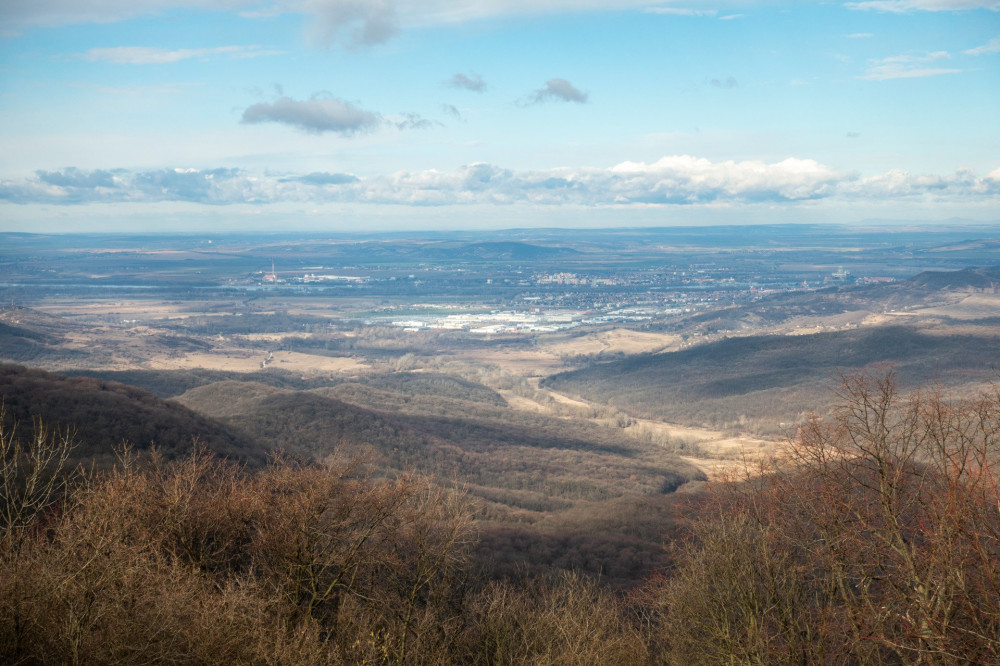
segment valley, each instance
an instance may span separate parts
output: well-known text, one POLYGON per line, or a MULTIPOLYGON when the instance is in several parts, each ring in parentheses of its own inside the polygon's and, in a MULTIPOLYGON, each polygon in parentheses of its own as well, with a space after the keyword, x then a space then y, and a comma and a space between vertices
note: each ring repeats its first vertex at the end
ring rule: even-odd
POLYGON ((811 413, 825 414, 842 374, 892 365, 903 386, 934 384, 955 395, 977 391, 995 380, 1000 354, 1000 273, 992 229, 864 231, 802 226, 737 229, 594 231, 565 236, 544 230, 464 237, 205 238, 7 235, 0 261, 6 280, 0 284, 0 361, 9 364, 6 403, 23 421, 39 417, 68 428, 88 419, 86 407, 64 410, 59 386, 74 380, 99 412, 110 392, 140 391, 164 410, 187 410, 171 434, 87 430, 87 451, 109 465, 121 439, 178 451, 213 428, 215 450, 255 465, 278 449, 307 460, 360 455, 379 477, 415 472, 464 490, 478 505, 483 552, 492 553, 494 574, 573 565, 626 587, 665 562, 662 546, 674 505, 703 486, 786 456, 785 446, 811 413), (30 380, 17 366, 56 374, 30 380), (640 556, 618 557, 623 543, 640 556), (561 539, 561 550, 542 545, 561 539))

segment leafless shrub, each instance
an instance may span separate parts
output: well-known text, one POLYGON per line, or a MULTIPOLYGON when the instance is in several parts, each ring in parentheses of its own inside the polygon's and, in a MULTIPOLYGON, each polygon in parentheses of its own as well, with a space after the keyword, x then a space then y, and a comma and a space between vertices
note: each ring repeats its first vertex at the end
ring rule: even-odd
POLYGON ((567 573, 553 581, 535 580, 522 587, 516 587, 509 583, 496 583, 488 587, 480 597, 479 625, 481 633, 476 662, 486 664, 530 664, 538 666, 562 666, 594 664, 644 664, 651 660, 646 640, 639 625, 626 608, 624 602, 594 580, 574 573, 567 573))
POLYGON ((900 396, 892 372, 844 378, 839 407, 829 419, 811 418, 792 443, 792 459, 776 471, 724 487, 695 531, 697 545, 686 556, 678 577, 662 586, 667 638, 675 663, 696 663, 708 649, 734 655, 732 663, 997 663, 1000 659, 1000 395, 995 390, 970 399, 950 400, 935 390, 900 396))

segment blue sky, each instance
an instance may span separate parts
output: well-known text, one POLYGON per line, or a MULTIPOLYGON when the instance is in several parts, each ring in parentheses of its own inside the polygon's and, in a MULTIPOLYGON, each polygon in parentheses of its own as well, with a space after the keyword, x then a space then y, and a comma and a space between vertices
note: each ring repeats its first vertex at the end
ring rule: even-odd
POLYGON ((355 230, 555 226, 575 227, 812 222, 1000 220, 1000 0, 883 0, 848 2, 569 0, 5 0, 0 12, 0 231, 355 230))

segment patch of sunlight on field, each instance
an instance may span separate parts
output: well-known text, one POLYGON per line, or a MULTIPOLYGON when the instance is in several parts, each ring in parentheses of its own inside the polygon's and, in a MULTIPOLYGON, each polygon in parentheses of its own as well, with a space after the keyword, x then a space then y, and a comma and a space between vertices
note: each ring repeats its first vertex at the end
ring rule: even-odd
POLYGON ((203 369, 236 372, 252 372, 267 367, 273 367, 304 375, 354 372, 370 367, 354 358, 317 356, 297 352, 281 351, 272 353, 227 351, 216 353, 195 352, 172 358, 160 357, 150 359, 147 364, 150 369, 174 370, 183 369, 203 369))
POLYGON ((633 354, 669 350, 678 348, 681 341, 680 336, 676 335, 643 332, 624 329, 615 329, 580 336, 572 339, 547 343, 539 342, 543 349, 554 354, 575 356, 605 353, 610 354, 618 353, 633 354))
POLYGON ((971 320, 988 317, 994 317, 1000 315, 1000 295, 984 294, 972 294, 956 303, 917 310, 920 314, 929 315, 944 316, 964 320, 971 320))

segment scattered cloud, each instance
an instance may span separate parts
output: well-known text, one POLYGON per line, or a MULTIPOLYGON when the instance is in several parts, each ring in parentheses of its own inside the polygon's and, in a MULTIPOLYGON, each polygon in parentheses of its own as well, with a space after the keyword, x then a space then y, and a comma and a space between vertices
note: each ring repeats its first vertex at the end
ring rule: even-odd
POLYGON ((1000 52, 1000 37, 995 37, 985 44, 965 51, 963 52, 968 55, 980 55, 996 53, 1000 52))
POLYGON ((287 13, 308 16, 306 31, 312 39, 322 45, 338 44, 350 48, 383 43, 399 32, 398 7, 418 4, 415 0, 274 0, 264 5, 258 0, 132 0, 128 2, 113 0, 7 0, 0 16, 0 32, 10 34, 29 26, 53 26, 81 23, 111 23, 143 16, 160 15, 166 12, 189 9, 233 13, 249 19, 267 19, 287 13))
POLYGON ((790 158, 772 164, 760 161, 712 161, 687 155, 673 155, 651 163, 624 162, 609 168, 584 167, 537 170, 514 170, 480 162, 447 172, 432 170, 398 172, 362 178, 348 173, 314 172, 302 175, 257 176, 238 169, 165 169, 145 171, 113 170, 86 171, 73 168, 39 172, 21 181, 0 181, 0 200, 20 204, 63 204, 182 201, 211 205, 258 203, 342 203, 426 206, 534 204, 544 206, 571 205, 601 207, 638 205, 679 206, 768 203, 789 204, 818 200, 857 200, 914 199, 922 201, 1000 200, 1000 168, 981 176, 965 169, 950 175, 914 174, 898 169, 867 177, 837 171, 812 159, 790 158))
POLYGON ((846 133, 846 137, 852 139, 856 139, 861 137, 861 133, 854 131, 850 131, 846 133))
POLYGON ((305 31, 314 43, 324 46, 336 44, 350 49, 384 43, 407 27, 455 24, 483 19, 604 10, 635 9, 652 5, 650 0, 307 0, 134 0, 6 0, 0 14, 0 34, 15 34, 26 27, 63 25, 82 23, 110 23, 145 16, 155 16, 178 10, 194 10, 210 12, 228 12, 246 19, 267 20, 285 14, 305 16, 305 31))
POLYGON ((152 47, 128 47, 94 48, 80 55, 83 59, 93 62, 107 62, 115 64, 131 64, 135 65, 156 64, 167 64, 189 59, 206 59, 213 56, 226 55, 236 58, 248 58, 283 54, 279 51, 265 50, 257 46, 224 46, 211 48, 170 50, 152 47))
POLYGON ((440 122, 425 118, 415 113, 404 113, 384 115, 377 112, 366 110, 353 103, 320 93, 307 100, 298 100, 282 95, 272 102, 260 102, 247 107, 242 114, 241 123, 248 124, 274 122, 288 125, 313 134, 333 133, 348 137, 373 131, 383 127, 394 127, 399 130, 418 130, 441 126, 440 122))
POLYGON ((521 101, 527 104, 537 104, 552 101, 574 102, 582 104, 587 103, 589 95, 573 86, 568 80, 560 78, 554 78, 547 81, 545 87, 534 91, 521 101))
POLYGON ((884 80, 906 78, 918 78, 948 74, 959 73, 964 70, 954 68, 932 67, 926 66, 930 63, 950 59, 950 55, 944 51, 937 51, 920 55, 908 54, 873 60, 869 61, 869 67, 867 72, 862 78, 872 80, 884 80))
POLYGON ((384 43, 397 34, 400 30, 395 0, 304 0, 300 2, 292 2, 285 0, 282 4, 288 5, 292 12, 302 6, 304 13, 312 14, 314 20, 309 29, 310 36, 319 43, 325 45, 336 43, 351 49, 384 43))
POLYGON ((996 0, 868 0, 860 2, 849 2, 844 5, 849 9, 867 11, 876 11, 894 13, 906 13, 918 11, 928 11, 932 12, 947 11, 959 11, 981 9, 1000 11, 1000 1, 996 0))
POLYGON ((458 119, 462 120, 463 117, 459 109, 453 105, 449 104, 441 104, 441 110, 445 113, 458 119))
POLYGON ((863 33, 854 33, 845 35, 845 38, 850 39, 868 39, 874 37, 874 33, 861 32, 863 33))
POLYGON ((745 18, 747 14, 736 13, 738 14, 730 14, 719 17, 719 20, 735 20, 745 18))
POLYGON ((644 10, 645 13, 664 15, 701 17, 702 16, 712 17, 717 14, 717 10, 711 9, 707 10, 676 7, 649 7, 644 10))
POLYGON ((709 81, 710 86, 721 89, 734 89, 740 86, 738 82, 734 77, 730 76, 724 79, 720 79, 714 78, 709 81))
POLYGON ((379 114, 362 109, 349 102, 334 98, 314 97, 308 100, 296 100, 286 96, 282 96, 272 103, 262 102, 249 106, 243 113, 241 122, 248 124, 275 122, 289 125, 310 133, 319 134, 330 132, 348 136, 371 131, 383 124, 384 120, 379 114))
POLYGON ((479 93, 485 92, 486 88, 486 84, 480 75, 473 73, 468 74, 462 73, 455 73, 445 84, 453 88, 468 90, 479 93))
POLYGON ((441 123, 427 119, 413 113, 400 114, 397 118, 391 120, 391 124, 400 130, 419 129, 429 129, 436 126, 440 126, 441 123))

